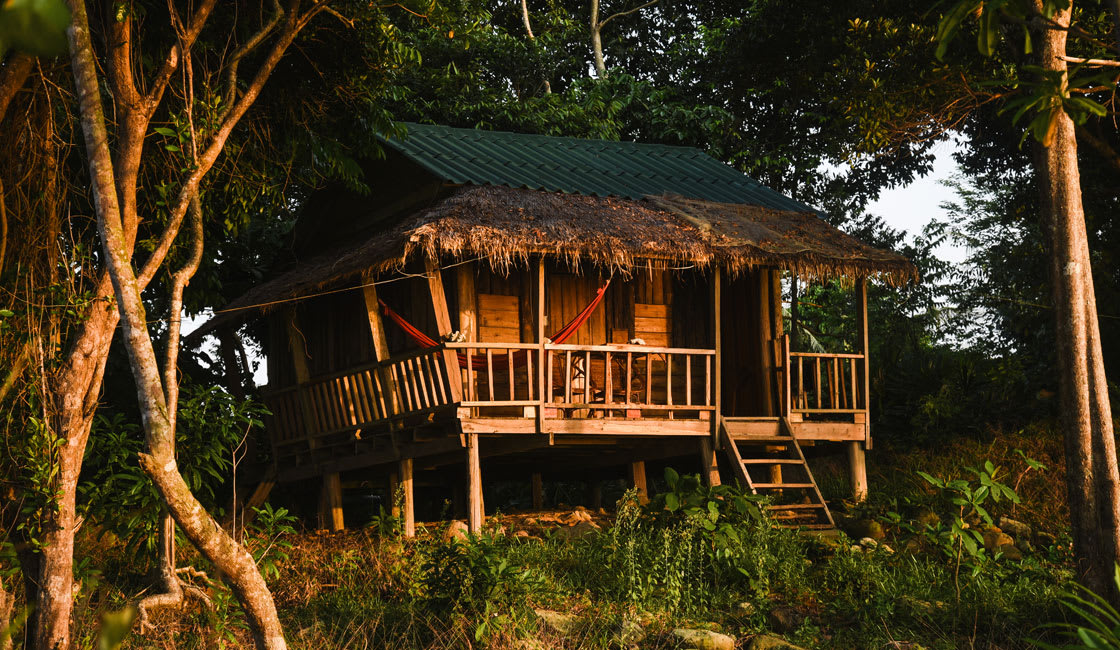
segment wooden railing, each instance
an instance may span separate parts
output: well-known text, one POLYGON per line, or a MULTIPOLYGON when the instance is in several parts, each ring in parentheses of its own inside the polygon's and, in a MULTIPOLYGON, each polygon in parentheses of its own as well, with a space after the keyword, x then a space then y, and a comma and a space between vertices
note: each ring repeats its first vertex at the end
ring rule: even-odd
POLYGON ((430 412, 454 403, 442 359, 442 346, 405 353, 383 362, 366 365, 314 379, 310 381, 266 394, 263 399, 272 414, 268 425, 274 444, 280 447, 303 442, 315 449, 318 439, 332 434, 376 426, 407 417, 430 412))
POLYGON ((602 346, 474 342, 444 344, 457 352, 463 377, 464 399, 462 406, 474 409, 476 416, 494 412, 489 407, 536 407, 545 409, 549 418, 573 418, 619 414, 628 417, 648 416, 660 411, 664 417, 707 417, 698 415, 713 410, 713 350, 666 348, 631 345, 606 345, 602 346))
POLYGON ((545 402, 547 407, 560 410, 559 417, 574 417, 617 411, 629 417, 647 417, 653 414, 644 412, 664 412, 665 417, 706 417, 713 409, 713 368, 714 350, 623 345, 590 346, 568 345, 547 345, 547 357, 545 402))
POLYGON ((868 408, 865 355, 846 353, 791 352, 787 335, 775 343, 780 349, 778 372, 784 410, 788 413, 817 414, 840 414, 866 412, 868 408), (789 374, 783 371, 788 368, 789 374))
POLYGON ((456 352, 463 380, 463 407, 521 407, 538 405, 540 400, 537 371, 540 366, 541 350, 539 344, 511 343, 449 343, 444 346, 456 352))

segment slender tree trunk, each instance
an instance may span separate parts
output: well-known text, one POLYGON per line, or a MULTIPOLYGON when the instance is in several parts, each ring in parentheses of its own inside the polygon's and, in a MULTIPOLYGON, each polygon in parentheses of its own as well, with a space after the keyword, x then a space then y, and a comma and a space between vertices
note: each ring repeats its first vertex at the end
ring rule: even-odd
MULTIPOLYGON (((194 497, 178 470, 174 452, 174 426, 168 400, 175 392, 165 390, 153 344, 148 332, 141 292, 163 257, 150 258, 139 276, 132 267, 130 238, 124 224, 114 174, 84 0, 71 0, 72 22, 68 31, 72 64, 100 237, 122 324, 124 342, 137 389, 148 452, 139 454, 140 465, 152 480, 176 522, 202 555, 223 573, 247 613, 258 649, 285 650, 286 644, 273 599, 250 553, 232 539, 194 497)), ((290 14, 287 26, 244 96, 229 109, 205 154, 206 158, 185 182, 180 194, 194 197, 203 174, 212 165, 234 125, 259 93, 264 81, 311 13, 302 18, 290 14)), ((153 255, 165 255, 178 232, 168 230, 153 255)), ((182 218, 188 206, 180 204, 182 218)))
POLYGON ((77 484, 97 402, 109 349, 118 320, 117 312, 109 302, 95 302, 68 354, 66 361, 54 377, 48 379, 54 401, 55 433, 63 442, 58 449, 58 477, 54 488, 58 496, 53 508, 45 509, 43 528, 43 544, 38 573, 38 593, 32 631, 32 647, 41 650, 64 650, 70 646, 70 619, 73 606, 73 552, 77 521, 76 510, 77 484))
POLYGON ((606 70, 602 47, 601 36, 601 32, 602 24, 599 20, 599 0, 591 0, 591 18, 590 22, 591 30, 591 38, 596 72, 596 76, 601 79, 606 77, 606 70))
MULTIPOLYGON (((1036 164, 1041 190, 1042 205, 1051 231, 1051 277, 1056 325, 1061 414, 1067 469, 1067 485, 1073 537, 1080 577, 1084 584, 1098 594, 1116 596, 1111 587, 1112 568, 1120 556, 1120 489, 1111 414, 1104 372, 1081 193, 1074 122, 1062 111, 1058 110, 1048 142, 1036 147, 1036 164)), ((1066 31, 1047 29, 1042 33, 1040 53, 1043 68, 1065 72, 1066 31)), ((1062 25, 1069 25, 1070 9, 1057 13, 1053 19, 1062 25)))

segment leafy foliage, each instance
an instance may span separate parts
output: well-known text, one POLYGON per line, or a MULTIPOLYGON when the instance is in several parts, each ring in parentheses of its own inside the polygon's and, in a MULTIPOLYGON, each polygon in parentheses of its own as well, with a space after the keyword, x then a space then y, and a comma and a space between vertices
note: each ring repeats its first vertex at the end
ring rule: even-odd
MULTIPOLYGON (((88 514, 108 531, 121 538, 133 553, 143 552, 154 555, 158 541, 159 522, 163 511, 162 502, 154 487, 138 465, 137 454, 143 451, 143 439, 138 426, 120 413, 110 417, 98 416, 94 426, 85 472, 79 491, 88 514)), ((223 488, 231 477, 231 470, 240 459, 245 439, 262 425, 263 407, 253 401, 240 401, 218 388, 201 388, 187 384, 181 394, 176 437, 180 471, 191 490, 208 509, 219 510, 223 488)), ((265 521, 283 520, 278 513, 267 512, 265 521)))

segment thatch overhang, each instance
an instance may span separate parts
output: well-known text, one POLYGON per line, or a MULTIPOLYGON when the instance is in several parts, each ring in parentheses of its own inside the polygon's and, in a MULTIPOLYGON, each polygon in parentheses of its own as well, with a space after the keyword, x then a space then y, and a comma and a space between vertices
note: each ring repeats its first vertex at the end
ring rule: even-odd
POLYGON ((327 290, 360 284, 360 278, 404 270, 406 263, 423 255, 457 259, 480 258, 500 273, 528 262, 532 257, 541 255, 563 261, 575 269, 585 262, 610 273, 626 276, 645 269, 671 266, 704 269, 718 264, 731 277, 756 266, 777 267, 811 280, 848 276, 876 277, 894 286, 918 279, 914 265, 902 255, 872 247, 822 221, 815 213, 786 211, 742 204, 719 203, 673 196, 651 196, 642 200, 578 195, 487 185, 465 186, 361 242, 321 254, 256 287, 227 306, 203 328, 206 332, 252 313, 327 290))

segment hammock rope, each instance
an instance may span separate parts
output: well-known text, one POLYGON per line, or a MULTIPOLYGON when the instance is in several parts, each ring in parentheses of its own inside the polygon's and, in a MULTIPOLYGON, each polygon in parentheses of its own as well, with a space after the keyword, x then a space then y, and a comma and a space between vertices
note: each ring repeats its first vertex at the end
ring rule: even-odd
MULTIPOLYGON (((610 282, 608 279, 605 284, 597 290, 595 295, 588 305, 549 339, 554 344, 563 344, 590 318, 602 301, 610 282)), ((389 307, 382 299, 377 300, 382 313, 401 329, 403 333, 424 348, 432 348, 440 345, 440 341, 432 338, 417 328, 401 315, 389 307)), ((513 362, 519 366, 527 364, 527 349, 513 353, 513 362)), ((507 352, 500 355, 491 355, 491 363, 496 366, 497 364, 508 365, 507 352)), ((470 365, 476 370, 486 367, 488 359, 476 356, 470 365)), ((467 355, 460 351, 457 355, 460 368, 468 369, 467 355)))

